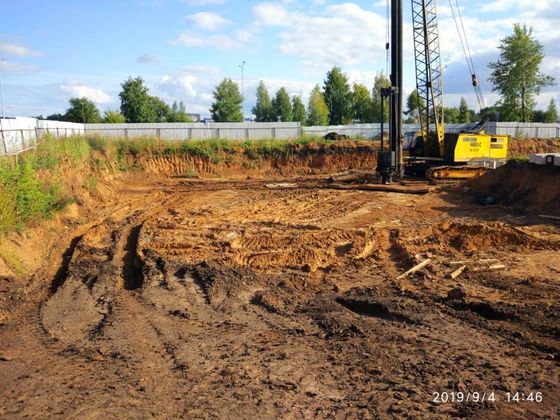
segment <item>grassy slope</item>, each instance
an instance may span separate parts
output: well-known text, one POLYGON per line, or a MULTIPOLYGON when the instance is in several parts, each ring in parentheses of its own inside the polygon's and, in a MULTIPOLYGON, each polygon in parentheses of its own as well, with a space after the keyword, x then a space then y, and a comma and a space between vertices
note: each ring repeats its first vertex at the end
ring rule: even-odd
MULTIPOLYGON (((134 157, 146 154, 157 156, 174 154, 204 158, 213 163, 226 162, 234 155, 242 154, 243 158, 255 161, 274 158, 290 157, 291 155, 313 153, 318 147, 328 151, 332 142, 315 139, 306 139, 290 141, 276 140, 231 141, 225 140, 159 142, 155 139, 113 140, 99 136, 56 138, 47 136, 37 149, 22 154, 17 158, 0 157, 0 235, 52 217, 54 213, 76 199, 71 191, 69 179, 64 174, 79 172, 85 180, 81 187, 93 189, 97 182, 97 176, 105 170, 116 168, 121 171, 136 169, 130 162, 134 162, 134 157)), ((352 144, 361 142, 348 142, 352 144)))

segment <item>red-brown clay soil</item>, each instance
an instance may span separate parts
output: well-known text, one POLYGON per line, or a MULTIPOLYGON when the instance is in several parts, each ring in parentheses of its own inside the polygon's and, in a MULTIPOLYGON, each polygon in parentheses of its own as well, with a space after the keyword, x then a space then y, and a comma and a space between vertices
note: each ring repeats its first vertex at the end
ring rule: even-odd
POLYGON ((528 138, 524 139, 510 139, 508 150, 509 156, 513 158, 522 157, 526 157, 531 154, 538 153, 547 153, 560 152, 560 140, 556 139, 539 139, 528 138))
POLYGON ((452 186, 426 195, 330 189, 321 176, 272 179, 192 180, 181 178, 150 178, 142 173, 113 183, 115 201, 98 203, 97 213, 69 224, 41 268, 30 279, 0 278, 0 417, 143 418, 558 418, 560 414, 560 227, 535 216, 498 205, 481 208, 461 186, 452 186), (541 393, 542 402, 506 402, 507 392, 541 393), (457 396, 462 391, 469 402, 434 402, 434 392, 457 396), (433 262, 420 272, 399 280, 398 275, 429 257, 433 262), (453 281, 446 276, 458 268, 457 261, 465 261, 467 269, 453 281), (473 402, 473 392, 493 396, 495 401, 473 402), (274 181, 297 184, 297 188, 269 188, 274 181), (505 267, 490 271, 497 262, 505 267))
POLYGON ((560 216, 560 167, 540 165, 535 165, 521 161, 510 161, 505 165, 474 180, 469 185, 472 193, 480 197, 492 197, 501 203, 519 209, 533 211, 555 216, 560 216))

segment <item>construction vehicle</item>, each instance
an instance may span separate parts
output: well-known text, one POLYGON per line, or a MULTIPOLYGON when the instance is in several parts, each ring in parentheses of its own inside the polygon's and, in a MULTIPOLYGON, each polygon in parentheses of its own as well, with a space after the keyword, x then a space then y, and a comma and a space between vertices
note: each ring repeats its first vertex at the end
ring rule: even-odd
MULTIPOLYGON (((391 0, 391 87, 389 92, 391 117, 389 151, 380 151, 378 169, 384 183, 388 183, 395 175, 402 176, 404 172, 413 175, 424 175, 430 180, 465 179, 476 177, 506 162, 508 150, 508 136, 485 134, 483 122, 461 133, 445 133, 443 95, 443 74, 441 62, 436 0, 411 0, 413 25, 416 77, 416 82, 420 105, 419 110, 420 129, 409 142, 409 157, 403 160, 401 135, 402 127, 402 29, 403 25, 402 10, 402 0, 391 0)), ((456 0, 456 10, 450 0, 450 4, 470 71, 473 85, 481 108, 483 107, 483 99, 459 8, 456 0)))

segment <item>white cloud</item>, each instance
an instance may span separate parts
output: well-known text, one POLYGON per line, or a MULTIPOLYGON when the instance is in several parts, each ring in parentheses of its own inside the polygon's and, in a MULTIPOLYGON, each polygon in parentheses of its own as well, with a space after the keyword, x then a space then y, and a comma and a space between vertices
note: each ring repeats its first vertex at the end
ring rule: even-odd
POLYGON ((227 35, 219 34, 208 36, 199 35, 191 33, 183 33, 171 42, 174 45, 182 45, 190 47, 212 47, 225 50, 234 49, 241 48, 242 42, 227 35))
POLYGON ((370 62, 384 57, 385 17, 379 14, 365 10, 353 3, 346 3, 327 7, 322 15, 307 15, 297 12, 289 12, 282 6, 270 3, 262 3, 254 8, 257 25, 268 26, 284 26, 279 35, 280 41, 278 47, 283 54, 302 57, 306 62, 313 63, 315 67, 324 69, 334 65, 338 65, 344 68, 362 62, 370 62))
POLYGON ((193 24, 197 28, 210 31, 215 31, 219 30, 225 26, 226 26, 232 23, 219 15, 214 13, 206 12, 201 12, 186 17, 186 20, 193 24))
POLYGON ((0 41, 0 55, 4 55, 22 57, 34 57, 42 55, 41 53, 30 48, 22 45, 16 44, 11 44, 0 41))
POLYGON ((5 74, 15 75, 19 75, 33 73, 37 71, 36 67, 31 65, 14 62, 8 61, 4 59, 0 59, 0 73, 5 74))
POLYGON ((98 104, 104 104, 113 102, 112 98, 105 92, 101 89, 81 84, 70 83, 72 84, 60 85, 59 88, 60 90, 69 94, 73 97, 85 97, 89 99, 98 104))
POLYGON ((137 58, 137 62, 144 64, 152 64, 160 62, 162 60, 158 57, 153 55, 147 54, 143 54, 137 58))
POLYGON ((215 87, 223 77, 220 69, 201 65, 192 65, 178 72, 167 74, 160 78, 155 87, 155 92, 160 96, 170 103, 174 101, 183 101, 188 112, 206 115, 212 102, 212 93, 215 87))
POLYGON ((290 23, 288 19, 288 12, 286 8, 281 4, 265 2, 266 3, 260 3, 253 7, 253 11, 255 15, 257 25, 268 26, 288 26, 290 23))

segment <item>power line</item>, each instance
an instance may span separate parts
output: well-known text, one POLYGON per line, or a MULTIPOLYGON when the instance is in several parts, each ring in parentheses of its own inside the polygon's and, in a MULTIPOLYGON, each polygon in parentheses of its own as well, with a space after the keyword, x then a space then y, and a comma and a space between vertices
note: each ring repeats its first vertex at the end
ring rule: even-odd
POLYGON ((480 87, 480 83, 477 76, 471 48, 468 39, 464 22, 458 1, 459 0, 455 0, 455 6, 451 0, 449 0, 449 4, 458 33, 460 39, 461 45, 467 64, 471 76, 472 84, 480 109, 486 107, 484 96, 480 87))

